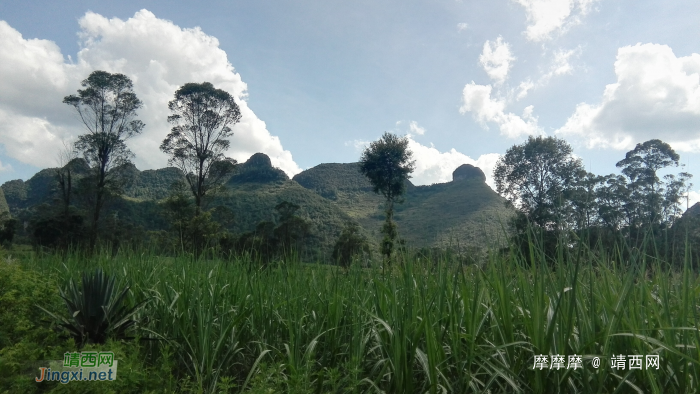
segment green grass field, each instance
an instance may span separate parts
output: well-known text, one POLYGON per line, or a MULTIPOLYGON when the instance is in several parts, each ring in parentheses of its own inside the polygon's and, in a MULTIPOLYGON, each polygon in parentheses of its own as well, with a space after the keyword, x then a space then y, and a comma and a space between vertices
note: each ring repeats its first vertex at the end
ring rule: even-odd
POLYGON ((495 254, 479 265, 462 266, 445 261, 430 262, 412 255, 388 269, 355 267, 346 272, 339 267, 301 263, 292 258, 264 268, 244 257, 229 261, 193 261, 189 257, 170 258, 154 256, 145 251, 93 256, 1 252, 0 258, 0 392, 139 392, 369 393, 519 393, 695 393, 700 391, 700 334, 698 327, 700 287, 696 264, 687 257, 684 267, 674 268, 650 256, 628 253, 607 253, 576 247, 560 254, 555 264, 541 262, 527 266, 521 256, 495 254), (57 287, 98 265, 131 286, 129 303, 149 299, 141 314, 140 340, 87 346, 91 349, 113 350, 120 361, 119 378, 113 382, 35 383, 27 362, 62 358, 63 352, 77 349, 34 304, 63 313, 57 287), (536 355, 581 355, 583 365, 576 369, 533 369, 536 355), (659 368, 625 369, 612 369, 611 357, 620 355, 659 355, 659 368), (598 369, 592 366, 594 356, 602 360, 598 369))

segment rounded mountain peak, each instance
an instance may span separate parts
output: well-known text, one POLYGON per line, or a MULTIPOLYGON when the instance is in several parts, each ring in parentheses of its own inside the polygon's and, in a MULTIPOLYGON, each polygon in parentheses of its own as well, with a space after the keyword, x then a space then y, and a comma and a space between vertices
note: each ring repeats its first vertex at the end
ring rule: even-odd
POLYGON ((245 163, 246 166, 258 168, 272 168, 271 159, 266 154, 262 153, 254 153, 245 163))
POLYGON ((470 179, 477 178, 485 182, 486 178, 484 172, 479 168, 469 164, 464 164, 455 169, 452 175, 453 181, 458 181, 470 179))

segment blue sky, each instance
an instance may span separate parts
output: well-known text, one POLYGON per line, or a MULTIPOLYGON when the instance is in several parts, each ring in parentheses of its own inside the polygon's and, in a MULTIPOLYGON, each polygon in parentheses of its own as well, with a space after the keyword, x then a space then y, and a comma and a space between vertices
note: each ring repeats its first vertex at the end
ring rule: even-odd
MULTIPOLYGON (((181 83, 208 81, 235 94, 242 103, 244 118, 235 128, 230 154, 240 161, 261 150, 290 175, 324 162, 357 162, 363 145, 388 131, 409 135, 418 166, 413 180, 419 184, 449 181, 452 170, 464 162, 478 165, 488 173, 504 150, 534 134, 554 135, 567 139, 589 170, 601 174, 616 172, 615 163, 637 143, 656 137, 672 144, 692 174, 700 161, 700 1, 521 0, 475 1, 436 0, 432 1, 287 1, 212 1, 199 3, 154 1, 95 2, 0 1, 0 131, 0 182, 32 176, 38 169, 55 165, 58 149, 83 131, 68 106, 61 103, 62 97, 79 89, 79 82, 95 69, 126 73, 134 80, 136 92, 146 105, 139 114, 146 124, 143 134, 129 142, 139 169, 164 167, 168 159, 156 149, 168 131, 166 104, 181 83)), ((691 200, 700 200, 700 193, 692 192, 691 200)))

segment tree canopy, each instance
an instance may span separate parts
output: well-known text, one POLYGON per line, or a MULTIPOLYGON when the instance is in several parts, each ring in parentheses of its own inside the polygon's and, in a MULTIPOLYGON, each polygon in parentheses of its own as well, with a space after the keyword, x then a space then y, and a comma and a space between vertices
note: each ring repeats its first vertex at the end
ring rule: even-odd
POLYGON ((585 172, 579 159, 573 157, 570 145, 563 140, 554 137, 530 136, 524 144, 511 146, 498 161, 494 172, 494 176, 497 192, 505 197, 511 205, 515 206, 528 216, 530 221, 544 228, 553 229, 563 221, 567 204, 567 193, 571 190, 575 183, 585 172))
POLYGON ((63 103, 73 106, 88 132, 78 137, 75 147, 82 155, 94 171, 91 177, 86 178, 84 182, 88 193, 94 196, 91 246, 95 244, 100 213, 106 196, 109 192, 119 191, 119 184, 113 179, 111 170, 130 162, 133 155, 125 144, 126 140, 141 133, 145 124, 136 118, 138 109, 142 107, 142 103, 135 94, 132 81, 126 75, 97 70, 91 73, 81 84, 85 89, 79 89, 76 94, 64 97, 63 103))
POLYGON ((364 150, 360 160, 360 172, 370 180, 375 193, 381 193, 388 201, 393 202, 401 198, 405 191, 405 182, 413 171, 416 163, 412 160, 412 153, 408 148, 408 138, 385 132, 379 140, 371 142, 368 148, 364 150))
POLYGON ((230 145, 228 138, 233 135, 232 126, 241 120, 241 112, 233 97, 228 92, 216 88, 209 82, 187 83, 177 90, 173 100, 168 103, 168 107, 172 114, 167 119, 173 126, 159 148, 170 156, 169 163, 183 171, 189 187, 195 199, 196 214, 199 214, 203 199, 212 188, 218 186, 224 177, 232 173, 236 161, 224 155, 230 145))
POLYGON ((665 176, 663 182, 659 177, 657 171, 670 166, 678 167, 680 156, 666 143, 656 138, 642 143, 637 144, 634 149, 628 152, 623 160, 619 161, 616 165, 628 179, 627 194, 627 208, 630 214, 630 225, 636 227, 643 226, 649 224, 657 225, 665 221, 669 221, 680 213, 679 204, 682 193, 687 191, 686 181, 692 176, 684 171, 676 176, 669 174, 665 176))
POLYGON ((405 183, 409 178, 415 167, 415 163, 412 159, 412 153, 408 148, 408 138, 385 132, 379 140, 373 142, 364 150, 360 160, 360 172, 368 178, 373 187, 374 193, 381 193, 386 199, 387 204, 386 213, 386 220, 381 231, 384 236, 381 246, 381 252, 389 262, 393 249, 394 241, 397 235, 396 225, 393 221, 393 202, 400 202, 406 187, 405 183))

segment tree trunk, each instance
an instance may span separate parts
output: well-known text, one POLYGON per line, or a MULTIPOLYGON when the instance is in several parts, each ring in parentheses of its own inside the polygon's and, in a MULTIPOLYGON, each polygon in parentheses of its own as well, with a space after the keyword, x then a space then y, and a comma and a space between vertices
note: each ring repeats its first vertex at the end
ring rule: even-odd
POLYGON ((90 251, 94 251, 96 246, 98 225, 103 197, 103 192, 102 188, 98 188, 95 207, 93 215, 90 238, 90 251))
POLYGON ((391 257, 394 247, 394 242, 397 234, 396 231, 396 226, 393 220, 393 203, 392 199, 387 201, 386 215, 386 219, 384 224, 382 227, 381 233, 384 235, 381 246, 381 252, 385 257, 385 263, 391 265, 391 257))

